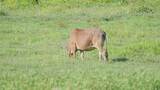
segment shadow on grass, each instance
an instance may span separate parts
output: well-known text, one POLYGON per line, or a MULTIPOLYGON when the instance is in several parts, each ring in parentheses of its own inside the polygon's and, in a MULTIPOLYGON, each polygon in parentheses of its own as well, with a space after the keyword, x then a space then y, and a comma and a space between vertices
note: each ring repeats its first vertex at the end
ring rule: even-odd
POLYGON ((113 58, 112 61, 115 62, 124 62, 130 60, 128 58, 124 57, 120 57, 116 58, 113 58))

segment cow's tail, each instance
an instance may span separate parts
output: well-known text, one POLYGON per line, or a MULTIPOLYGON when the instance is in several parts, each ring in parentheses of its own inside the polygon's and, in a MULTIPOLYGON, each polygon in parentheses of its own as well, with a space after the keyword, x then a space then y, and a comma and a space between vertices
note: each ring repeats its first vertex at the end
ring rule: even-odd
POLYGON ((105 55, 105 60, 108 60, 109 62, 108 55, 108 35, 104 32, 105 33, 101 36, 103 36, 104 43, 103 50, 105 51, 103 51, 105 55))
POLYGON ((108 40, 108 36, 104 31, 102 37, 104 44, 103 48, 104 47, 106 50, 107 48, 108 40))

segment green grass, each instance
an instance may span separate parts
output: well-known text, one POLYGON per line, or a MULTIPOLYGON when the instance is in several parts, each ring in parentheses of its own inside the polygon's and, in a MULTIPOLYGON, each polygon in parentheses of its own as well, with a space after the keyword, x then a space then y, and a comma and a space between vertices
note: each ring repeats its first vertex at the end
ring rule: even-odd
POLYGON ((160 88, 160 24, 159 7, 154 5, 159 5, 158 0, 154 2, 148 0, 144 3, 138 1, 134 3, 130 0, 123 0, 125 4, 113 2, 108 3, 83 3, 81 7, 78 3, 74 7, 74 2, 62 4, 57 4, 56 8, 51 4, 47 7, 31 7, 30 9, 26 8, 20 9, 21 8, 15 9, 1 8, 0 15, 0 90, 159 90, 160 88), (76 59, 71 59, 66 55, 66 51, 64 47, 67 41, 69 32, 75 28, 86 28, 88 27, 99 27, 108 33, 109 40, 108 43, 109 56, 110 62, 108 63, 99 62, 97 50, 85 53, 85 60, 81 61, 78 54, 76 59), (72 7, 68 7, 71 3, 72 7))

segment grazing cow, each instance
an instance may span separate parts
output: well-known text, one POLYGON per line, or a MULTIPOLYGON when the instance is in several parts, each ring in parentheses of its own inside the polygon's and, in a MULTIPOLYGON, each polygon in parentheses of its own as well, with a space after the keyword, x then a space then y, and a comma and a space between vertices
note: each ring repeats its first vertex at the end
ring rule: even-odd
POLYGON ((84 59, 84 51, 89 51, 94 49, 98 49, 99 51, 99 59, 102 60, 102 59, 106 61, 107 59, 108 61, 108 55, 107 48, 105 48, 103 47, 106 40, 106 33, 100 29, 98 28, 91 28, 89 29, 76 29, 72 31, 71 31, 70 35, 67 49, 68 53, 68 54, 71 58, 71 56, 76 56, 76 52, 79 51, 80 51, 82 60, 84 59))

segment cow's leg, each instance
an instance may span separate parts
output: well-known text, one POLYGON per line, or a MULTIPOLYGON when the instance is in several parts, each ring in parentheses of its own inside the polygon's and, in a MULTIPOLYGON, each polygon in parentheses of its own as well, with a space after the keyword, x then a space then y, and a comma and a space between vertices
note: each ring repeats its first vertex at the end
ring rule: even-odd
POLYGON ((73 51, 73 57, 76 58, 76 51, 73 51))
POLYGON ((81 55, 81 60, 84 60, 84 51, 80 51, 81 55))
POLYGON ((102 54, 99 50, 99 61, 103 60, 102 59, 102 54))
POLYGON ((108 49, 106 48, 105 52, 105 56, 107 61, 109 60, 108 57, 108 49))
POLYGON ((104 61, 106 61, 107 60, 106 51, 107 50, 103 49, 102 56, 104 61))
POLYGON ((98 48, 99 52, 99 60, 101 61, 103 57, 102 58, 103 50, 104 49, 98 48))
POLYGON ((73 50, 73 57, 76 58, 76 53, 77 51, 76 46, 73 50))
POLYGON ((108 53, 107 49, 103 48, 102 56, 104 61, 108 61, 108 53))
POLYGON ((97 48, 99 52, 99 61, 101 61, 103 57, 102 56, 103 49, 99 43, 100 42, 96 42, 95 44, 95 48, 97 48))
POLYGON ((72 43, 71 49, 71 53, 74 58, 76 58, 76 51, 77 51, 76 47, 74 43, 72 43))

